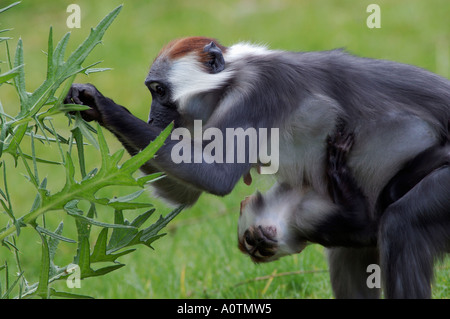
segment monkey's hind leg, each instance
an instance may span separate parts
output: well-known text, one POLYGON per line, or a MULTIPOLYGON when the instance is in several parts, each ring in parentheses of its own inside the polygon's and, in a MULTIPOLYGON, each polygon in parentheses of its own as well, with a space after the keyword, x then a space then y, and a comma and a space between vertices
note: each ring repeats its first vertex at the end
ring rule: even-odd
POLYGON ((433 278, 433 267, 435 259, 442 256, 449 249, 450 243, 450 166, 445 166, 434 171, 427 176, 401 198, 389 206, 381 218, 379 235, 380 257, 385 293, 387 298, 431 298, 431 282, 433 278))
POLYGON ((336 247, 327 250, 327 254, 330 272, 330 278, 335 298, 342 299, 376 299, 380 297, 380 289, 376 288, 372 288, 367 285, 367 281, 369 274, 367 271, 367 267, 372 264, 379 264, 377 248, 371 247, 358 248, 336 247))

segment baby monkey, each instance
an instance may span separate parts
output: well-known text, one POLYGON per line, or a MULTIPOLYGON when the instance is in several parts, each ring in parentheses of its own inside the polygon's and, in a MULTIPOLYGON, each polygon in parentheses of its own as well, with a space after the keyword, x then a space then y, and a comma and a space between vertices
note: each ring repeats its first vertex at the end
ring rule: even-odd
POLYGON ((264 195, 258 192, 242 201, 238 226, 238 244, 241 251, 249 255, 254 262, 269 262, 290 254, 299 253, 310 243, 318 243, 327 247, 337 246, 356 247, 376 245, 377 220, 368 211, 366 198, 355 182, 346 164, 347 155, 353 145, 354 139, 353 133, 348 133, 342 127, 337 129, 335 136, 327 138, 327 154, 326 173, 329 180, 329 196, 320 194, 310 187, 301 186, 296 188, 286 184, 276 184, 264 195))

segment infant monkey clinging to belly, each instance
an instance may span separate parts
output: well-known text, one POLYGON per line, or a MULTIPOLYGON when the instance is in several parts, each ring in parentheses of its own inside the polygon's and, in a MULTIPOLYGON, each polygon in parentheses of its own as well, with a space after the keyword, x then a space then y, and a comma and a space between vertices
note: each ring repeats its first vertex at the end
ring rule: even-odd
POLYGON ((370 217, 366 207, 366 199, 351 175, 346 163, 346 157, 353 143, 353 134, 338 130, 333 138, 329 137, 327 141, 327 176, 329 180, 329 197, 320 194, 310 187, 301 186, 293 187, 284 183, 276 184, 264 195, 258 192, 242 201, 238 229, 239 248, 256 262, 267 262, 275 260, 283 256, 301 252, 309 242, 319 243, 325 246, 343 245, 348 246, 370 245, 375 243, 376 224, 374 218, 370 217))

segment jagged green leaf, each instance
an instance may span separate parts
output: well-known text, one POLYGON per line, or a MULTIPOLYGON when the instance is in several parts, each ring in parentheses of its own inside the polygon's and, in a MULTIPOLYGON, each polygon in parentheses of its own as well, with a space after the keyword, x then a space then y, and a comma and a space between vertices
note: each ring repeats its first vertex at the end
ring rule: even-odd
POLYGON ((0 104, 0 157, 3 151, 9 152, 16 160, 20 157, 24 163, 30 181, 35 185, 37 192, 34 202, 29 213, 17 219, 14 217, 8 191, 0 190, 0 203, 13 222, 0 230, 0 240, 12 250, 16 249, 14 237, 8 238, 16 229, 18 235, 21 226, 32 225, 40 235, 42 242, 41 268, 38 283, 28 285, 22 271, 18 277, 23 279, 19 289, 19 296, 30 296, 74 298, 85 298, 86 296, 58 291, 49 287, 50 282, 67 277, 66 270, 55 265, 53 261, 60 241, 76 242, 62 235, 63 226, 62 222, 54 231, 37 225, 38 217, 50 211, 63 209, 76 220, 78 236, 77 254, 74 259, 81 269, 82 278, 101 276, 125 266, 116 262, 117 258, 136 250, 125 248, 137 244, 148 245, 162 235, 158 233, 179 211, 170 213, 165 217, 160 217, 152 226, 139 230, 153 213, 153 209, 137 216, 131 223, 124 219, 122 210, 153 206, 145 202, 135 202, 142 193, 142 190, 117 198, 96 198, 95 195, 98 190, 111 185, 141 186, 162 177, 161 173, 136 178, 132 175, 147 161, 151 159, 170 133, 173 125, 169 126, 158 138, 138 154, 120 164, 125 150, 120 150, 110 155, 107 143, 100 127, 96 130, 78 116, 79 123, 75 123, 76 130, 70 139, 66 139, 59 135, 52 126, 50 116, 62 112, 74 112, 86 110, 87 106, 71 105, 61 105, 77 73, 89 73, 103 71, 107 68, 93 68, 97 62, 86 67, 82 66, 86 57, 101 40, 105 31, 120 11, 120 6, 107 15, 91 32, 84 42, 64 61, 69 39, 68 33, 53 47, 53 29, 49 31, 47 59, 47 78, 33 94, 26 92, 24 68, 23 40, 18 41, 13 63, 8 51, 9 71, 0 75, 0 84, 11 79, 21 100, 19 114, 15 117, 6 114, 0 104), (39 162, 64 165, 66 180, 61 190, 53 194, 47 189, 47 179, 40 180, 39 162), (42 159, 37 156, 34 143, 35 138, 44 143, 56 142, 62 156, 61 163, 42 159), (84 147, 84 139, 99 147, 102 159, 101 166, 86 174, 84 147), (101 222, 96 219, 95 204, 108 205, 116 210, 114 224, 101 222), (74 160, 71 150, 75 139, 78 150, 79 165, 81 173, 81 181, 76 180, 74 160), (103 227, 91 252, 89 244, 92 226, 103 227), (23 154, 20 145, 24 136, 31 137, 31 155, 23 154), (90 209, 86 215, 76 205, 82 200, 90 202, 90 209), (110 262, 115 263, 95 270, 93 263, 110 262), (69 144, 69 150, 66 154, 59 143, 69 144), (63 88, 56 97, 56 90, 63 84, 63 88), (111 237, 108 242, 109 228, 113 228, 111 237), (40 111, 42 107, 50 105, 45 112, 40 111), (30 121, 36 122, 33 126, 28 125, 30 121), (99 133, 95 139, 93 133, 99 133))
POLYGON ((106 30, 117 16, 122 8, 122 4, 108 14, 95 28, 91 29, 90 35, 88 37, 71 55, 67 60, 66 64, 67 64, 69 70, 78 71, 82 63, 95 46, 100 42, 106 30))
MULTIPOLYGON (((11 200, 8 189, 7 176, 6 165, 2 161, 3 167, 3 177, 4 191, 5 192, 1 191, 1 194, 6 201, 0 200, 1 204, 8 216, 12 219, 14 224, 16 223, 16 219, 13 212, 11 200), (9 204, 7 206, 6 202, 7 203, 9 204)), ((19 235, 20 230, 20 226, 17 231, 17 235, 19 235)))
POLYGON ((139 197, 144 191, 145 190, 140 190, 138 191, 125 196, 120 197, 116 197, 108 201, 106 204, 107 205, 115 209, 116 210, 127 210, 150 207, 153 206, 151 203, 146 203, 130 202, 133 200, 139 197))
POLYGON ((90 266, 90 253, 89 240, 86 236, 79 243, 79 252, 78 259, 77 263, 80 268, 81 277, 83 278, 86 274, 88 274, 93 271, 92 270, 90 266))
MULTIPOLYGON (((70 56, 64 63, 64 53, 70 36, 67 33, 57 45, 53 53, 48 53, 52 58, 47 61, 53 65, 48 66, 47 71, 49 76, 30 96, 25 90, 25 80, 23 68, 15 78, 15 85, 21 101, 21 110, 15 121, 19 123, 31 121, 40 110, 49 100, 53 99, 55 92, 64 81, 85 70, 81 65, 96 45, 100 43, 103 36, 106 30, 121 10, 121 5, 106 16, 91 32, 85 40, 70 56)), ((14 68, 24 64, 22 41, 19 40, 14 61, 14 68)), ((49 49, 53 47, 52 34, 52 30, 50 30, 49 43, 49 49)))
POLYGON ((64 223, 61 221, 59 225, 57 227, 54 232, 46 233, 50 238, 48 239, 49 251, 50 260, 52 263, 56 254, 56 251, 60 241, 64 241, 72 243, 76 243, 76 241, 70 239, 63 236, 62 235, 64 223))
POLYGON ((124 172, 133 172, 137 170, 151 158, 154 156, 159 149, 170 134, 173 128, 173 123, 171 123, 162 131, 158 137, 143 150, 139 153, 127 160, 121 167, 124 172))
POLYGON ((147 228, 143 230, 143 233, 140 239, 142 241, 147 241, 158 235, 159 231, 160 231, 174 218, 184 209, 184 205, 180 206, 169 213, 164 217, 160 216, 157 222, 147 228))
MULTIPOLYGON (((10 285, 8 284, 6 288, 7 290, 2 294, 0 290, 0 299, 8 299, 10 296, 13 290, 22 278, 24 272, 22 271, 23 272, 19 273, 15 281, 10 285)), ((2 270, 1 267, 0 270, 2 270)), ((8 276, 8 274, 5 275, 8 276)))
POLYGON ((16 2, 15 2, 5 7, 0 9, 0 13, 4 12, 9 9, 19 4, 22 1, 18 1, 16 2))
POLYGON ((87 76, 88 75, 92 73, 102 72, 110 70, 113 70, 110 68, 89 68, 84 71, 84 72, 87 76))
POLYGON ((62 192, 66 192, 70 190, 71 188, 75 188, 77 184, 77 183, 74 177, 75 175, 75 168, 71 157, 69 153, 66 153, 66 157, 64 165, 65 170, 66 174, 66 183, 62 192))
POLYGON ((106 255, 106 247, 108 231, 108 228, 103 228, 98 237, 92 253, 91 256, 91 260, 94 261, 101 260, 104 258, 102 257, 106 255))
POLYGON ((81 219, 90 224, 93 225, 101 227, 112 228, 135 228, 132 226, 116 224, 113 224, 101 222, 92 218, 82 215, 82 210, 78 209, 77 205, 79 201, 77 200, 72 200, 64 206, 64 210, 70 215, 76 218, 81 219))
MULTIPOLYGON (((45 159, 38 157, 36 157, 35 160, 40 163, 56 165, 60 165, 64 163, 60 162, 45 159)), ((32 158, 33 157, 27 154, 22 153, 22 156, 26 159, 31 160, 32 158)))
POLYGON ((72 135, 75 140, 76 143, 78 156, 80 169, 81 175, 83 179, 86 177, 86 169, 84 152, 83 137, 83 136, 79 128, 74 128, 72 131, 72 135))
POLYGON ((54 53, 53 44, 53 29, 51 25, 49 32, 48 42, 47 57, 47 79, 52 77, 53 76, 55 67, 54 68, 53 61, 53 51, 54 53))
POLYGON ((123 224, 133 226, 136 228, 134 229, 114 229, 108 244, 108 252, 113 252, 132 245, 140 243, 139 239, 141 235, 141 231, 138 231, 138 228, 154 213, 155 209, 151 209, 135 218, 131 223, 124 219, 122 210, 116 210, 114 222, 117 224, 123 224))
POLYGON ((99 145, 97 140, 92 134, 86 123, 81 117, 78 113, 75 116, 75 122, 74 129, 72 130, 78 129, 80 132, 89 142, 92 145, 97 149, 99 149, 99 145))
POLYGON ((15 77, 20 74, 21 70, 23 67, 23 65, 20 65, 2 74, 0 74, 0 85, 15 77))
POLYGON ((108 228, 104 228, 100 233, 98 237, 92 253, 90 259, 91 263, 102 262, 115 262, 118 257, 128 254, 134 251, 136 249, 131 249, 115 254, 107 252, 107 242, 108 228))
POLYGON ((16 90, 19 96, 20 100, 20 104, 21 108, 18 116, 26 114, 28 111, 28 95, 26 91, 25 84, 25 72, 23 67, 24 63, 23 44, 22 39, 19 39, 17 44, 15 57, 14 60, 14 69, 16 69, 18 73, 14 80, 16 90))
POLYGON ((6 138, 4 142, 4 147, 3 152, 9 153, 11 155, 16 159, 18 158, 18 148, 27 130, 27 123, 14 127, 13 131, 6 138), (5 146, 7 146, 6 148, 5 150, 5 146))
MULTIPOLYGON (((59 241, 64 241, 70 243, 76 243, 76 241, 69 238, 62 236, 58 231, 53 232, 47 229, 43 228, 39 226, 36 226, 36 229, 41 233, 47 235, 52 238, 49 239, 54 241, 51 243, 55 246, 48 245, 55 250, 51 250, 51 256, 54 256, 54 254, 56 250, 57 243, 59 243, 59 241)), ((59 224, 62 225, 62 224, 63 223, 59 224)))
POLYGON ((142 189, 135 192, 124 196, 118 197, 116 197, 110 200, 110 202, 128 202, 133 200, 139 197, 144 191, 142 189))
POLYGON ((84 295, 72 293, 61 291, 57 291, 53 288, 50 288, 49 293, 50 296, 52 297, 56 297, 68 299, 94 299, 93 297, 86 295, 84 295))
MULTIPOLYGON (((52 55, 52 58, 51 63, 52 67, 58 70, 58 68, 64 65, 64 58, 65 52, 70 36, 70 32, 67 32, 59 42, 56 47, 52 55)), ((52 77, 54 76, 54 72, 50 72, 50 76, 52 77)), ((49 39, 51 39, 52 29, 50 29, 50 34, 49 39)), ((49 70, 52 71, 52 69, 49 70)))
POLYGON ((156 181, 162 178, 164 178, 164 173, 160 172, 156 173, 150 174, 149 175, 145 175, 137 179, 138 184, 142 187, 146 184, 149 183, 156 181))
POLYGON ((41 238, 42 247, 40 269, 39 282, 36 294, 42 298, 48 298, 49 289, 48 291, 50 267, 50 256, 48 243, 46 238, 38 231, 41 238))
POLYGON ((92 270, 91 268, 90 272, 82 273, 82 278, 94 277, 106 275, 107 274, 118 269, 119 269, 126 265, 124 264, 114 264, 116 265, 108 266, 96 270, 92 270))
POLYGON ((90 109, 90 107, 85 105, 73 104, 62 104, 59 109, 61 113, 62 112, 67 112, 82 111, 90 109))

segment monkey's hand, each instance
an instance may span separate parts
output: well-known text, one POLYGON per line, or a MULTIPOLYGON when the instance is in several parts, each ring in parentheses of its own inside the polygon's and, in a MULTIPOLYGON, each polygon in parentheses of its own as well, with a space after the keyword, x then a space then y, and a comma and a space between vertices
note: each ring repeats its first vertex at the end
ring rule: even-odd
POLYGON ((131 113, 125 108, 117 104, 112 100, 102 95, 93 84, 82 84, 74 83, 71 87, 64 101, 65 104, 77 104, 89 106, 91 109, 83 111, 81 113, 82 118, 87 121, 95 121, 104 126, 107 124, 109 118, 116 116, 120 116, 120 112, 127 111, 125 112, 131 113))
POLYGON ((352 195, 359 192, 355 182, 347 166, 347 156, 354 142, 354 134, 346 132, 344 129, 338 129, 334 136, 329 136, 327 140, 327 173, 329 180, 329 192, 336 203, 340 204, 345 203, 347 199, 351 199, 352 195))
POLYGON ((337 130, 337 131, 333 137, 328 137, 327 158, 327 173, 329 181, 328 188, 334 202, 339 205, 348 213, 356 213, 362 220, 362 224, 366 223, 365 214, 360 214, 360 212, 367 211, 367 200, 364 194, 357 184, 347 164, 347 160, 348 154, 352 147, 354 142, 354 134, 341 128, 337 130))
POLYGON ((348 169, 346 164, 347 160, 347 156, 353 144, 354 140, 354 134, 345 132, 339 129, 334 136, 328 136, 327 141, 327 156, 328 154, 327 163, 327 172, 330 177, 333 176, 340 175, 337 173, 348 174, 348 169))

